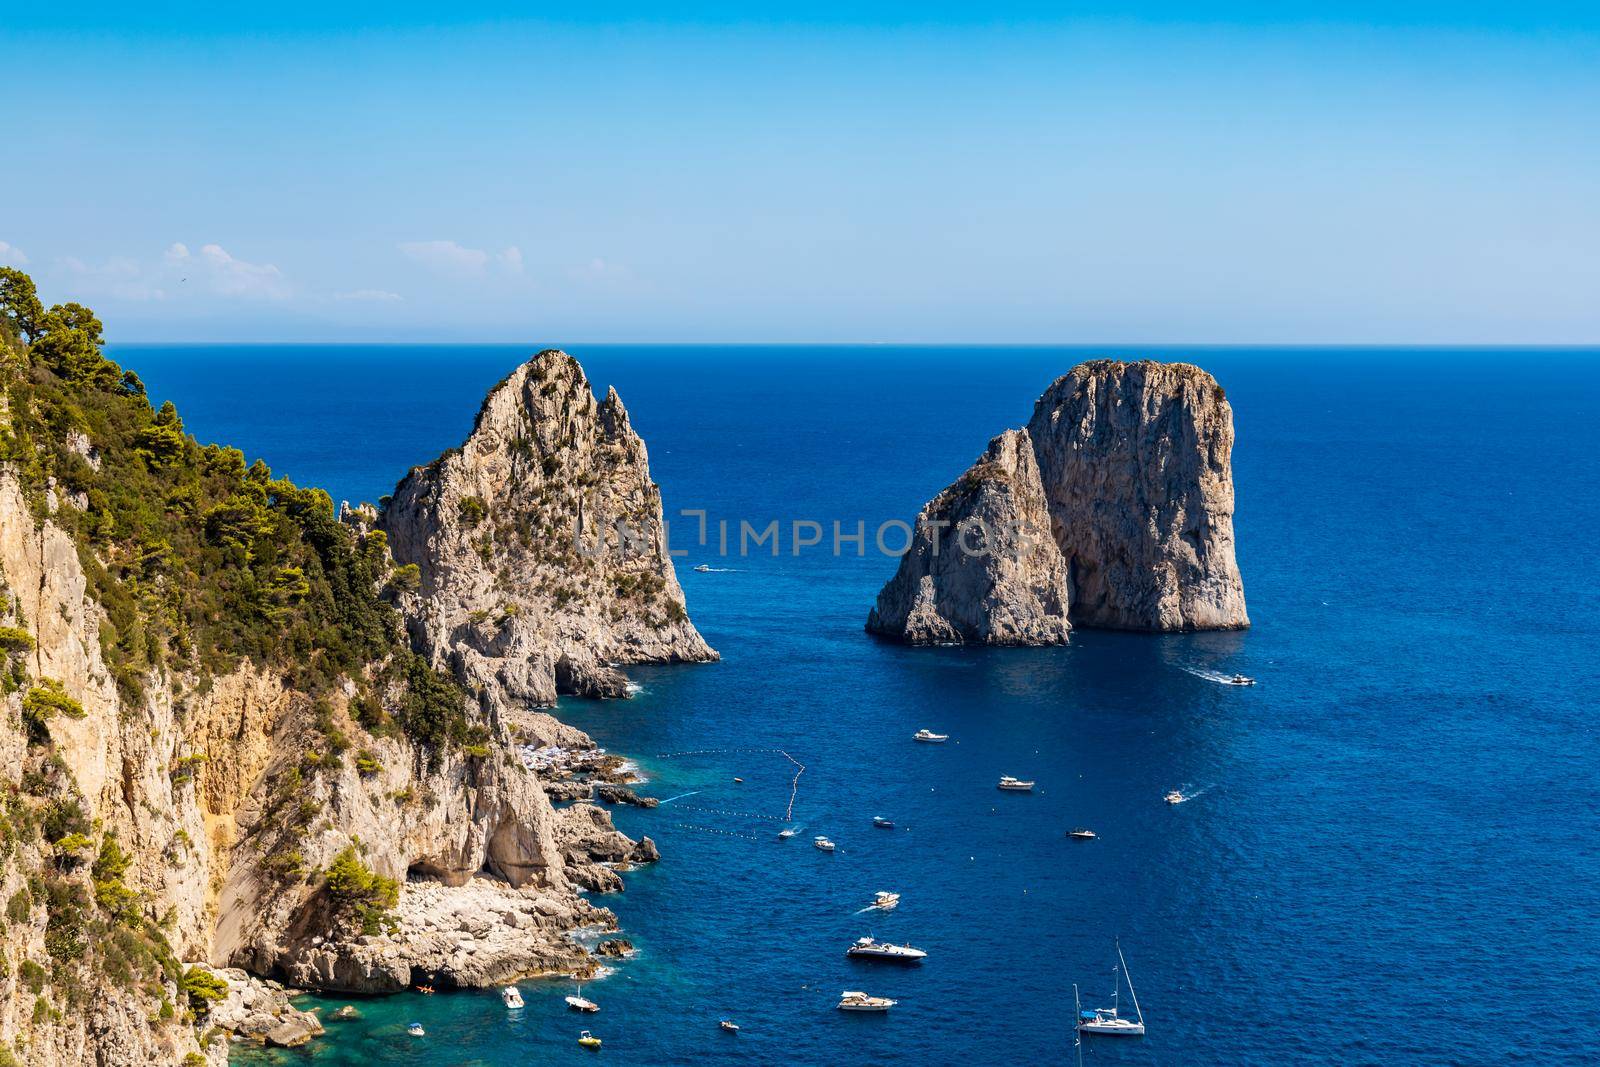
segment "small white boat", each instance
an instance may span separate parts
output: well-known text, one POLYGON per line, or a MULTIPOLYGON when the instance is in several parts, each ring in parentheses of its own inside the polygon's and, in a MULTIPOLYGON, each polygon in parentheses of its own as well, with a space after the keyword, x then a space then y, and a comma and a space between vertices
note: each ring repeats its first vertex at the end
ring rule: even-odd
POLYGON ((1223 680, 1224 684, 1239 686, 1252 686, 1256 684, 1255 679, 1237 673, 1232 676, 1223 680))
POLYGON ((425 1036, 425 1031, 422 1025, 417 1022, 411 1022, 407 1028, 407 1032, 410 1036, 417 1037, 421 1037, 425 1036))
POLYGON ((701 564, 694 567, 694 571, 704 573, 709 572, 713 569, 707 564, 701 564))
POLYGON ((874 903, 870 906, 883 910, 890 910, 896 908, 902 896, 898 893, 883 891, 878 891, 875 895, 874 903))
POLYGON ((925 728, 919 730, 914 736, 914 740, 926 743, 943 743, 949 739, 949 734, 939 734, 925 728))
POLYGON ((838 1006, 839 1010, 858 1012, 885 1012, 896 1005, 897 1001, 891 998, 871 996, 862 991, 844 991, 838 1006))
POLYGON ((742 784, 745 780, 741 777, 734 777, 733 780, 734 783, 742 784))
POLYGON ((847 948, 846 956, 854 958, 909 963, 919 962, 927 956, 926 952, 906 944, 895 944, 877 941, 870 936, 860 938, 847 948))
POLYGON ((1120 966, 1114 976, 1113 1007, 1078 1011, 1077 1030, 1083 1033, 1122 1036, 1144 1036, 1145 1025, 1120 946, 1118 941, 1117 948, 1120 966), (1136 1014, 1136 1019, 1127 1019, 1119 1016, 1119 998, 1121 981, 1126 979, 1136 1014))
POLYGON ((727 1019, 719 1020, 719 1026, 723 1031, 733 1033, 738 1033, 740 1029, 739 1025, 727 1019))
POLYGON ((813 841, 814 847, 825 852, 834 852, 836 849, 836 845, 824 835, 817 835, 813 841))
POLYGON ((893 821, 882 816, 873 818, 873 826, 877 828, 888 829, 894 829, 895 825, 893 821))
POLYGON ((1071 829, 1066 833, 1069 838, 1081 840, 1093 840, 1097 838, 1097 834, 1093 830, 1080 827, 1071 829))
POLYGON ((1022 780, 1008 775, 1000 778, 997 786, 1000 790, 1011 791, 1032 791, 1036 782, 1032 780, 1022 780))
POLYGON ((598 1004, 585 998, 578 994, 565 996, 564 1000, 568 1007, 581 1012, 590 1013, 598 1012, 599 1008, 598 1004))
POLYGON ((798 830, 791 828, 785 828, 778 833, 778 838, 784 840, 790 839, 797 835, 798 830))
POLYGON ((1188 798, 1180 791, 1175 790, 1167 793, 1164 798, 1165 802, 1170 805, 1175 805, 1185 802, 1188 798))
POLYGON ((509 1009, 519 1009, 524 1007, 525 1003, 518 988, 514 986, 507 986, 502 988, 501 995, 504 1005, 509 1009))

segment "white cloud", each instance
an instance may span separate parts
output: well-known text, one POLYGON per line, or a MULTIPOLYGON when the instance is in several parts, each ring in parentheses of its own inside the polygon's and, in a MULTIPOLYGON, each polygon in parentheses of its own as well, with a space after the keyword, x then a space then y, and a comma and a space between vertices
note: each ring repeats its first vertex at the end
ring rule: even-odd
POLYGON ((466 277, 483 277, 492 269, 511 275, 524 274, 525 264, 523 253, 517 245, 508 246, 498 252, 491 252, 485 249, 468 247, 452 240, 401 242, 397 247, 407 259, 440 273, 466 277))
POLYGON ((384 290, 366 288, 334 294, 334 299, 340 301, 369 302, 398 302, 404 299, 400 294, 384 290))
POLYGON ((119 257, 92 264, 73 256, 60 257, 59 266, 76 279, 78 290, 87 296, 102 296, 131 301, 160 301, 195 296, 209 296, 232 300, 282 301, 293 297, 293 289, 279 267, 238 259, 217 244, 204 244, 197 253, 181 242, 174 242, 155 262, 119 257))
POLYGON ((18 267, 28 265, 29 259, 21 249, 4 241, 0 241, 0 264, 18 267))
POLYGON ((156 266, 148 266, 128 257, 116 257, 97 264, 90 264, 76 257, 64 256, 57 261, 62 269, 75 277, 78 290, 88 296, 106 296, 116 299, 139 302, 166 300, 168 296, 162 269, 156 266))
POLYGON ((291 295, 290 289, 281 271, 275 265, 254 263, 236 258, 217 244, 204 244, 196 256, 182 243, 174 243, 168 250, 166 258, 169 265, 188 269, 190 278, 196 276, 215 295, 250 299, 283 300, 291 295))
POLYGON ((570 268, 567 273, 572 279, 583 282, 599 282, 622 281, 631 277, 631 272, 626 266, 609 261, 599 257, 595 257, 586 263, 570 268))
POLYGON ((483 272, 490 259, 489 253, 481 249, 468 248, 449 240, 402 242, 398 247, 405 256, 413 261, 437 270, 465 274, 477 274, 483 272))

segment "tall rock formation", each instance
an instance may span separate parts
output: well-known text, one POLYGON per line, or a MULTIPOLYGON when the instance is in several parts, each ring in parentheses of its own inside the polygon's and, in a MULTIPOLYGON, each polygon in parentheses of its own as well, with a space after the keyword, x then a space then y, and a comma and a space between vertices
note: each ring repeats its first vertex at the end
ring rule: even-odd
POLYGON ((1051 385, 1039 399, 1029 424, 1057 543, 1067 563, 1072 591, 1071 618, 1079 626, 1164 632, 1245 628, 1248 623, 1233 534, 1234 490, 1230 463, 1234 436, 1232 410, 1220 385, 1205 371, 1192 364, 1099 360, 1081 364, 1051 385))
POLYGON ((541 352, 489 392, 467 442, 427 466, 416 468, 401 482, 379 520, 397 561, 420 568, 420 590, 402 603, 414 643, 440 667, 447 667, 490 708, 504 714, 521 703, 553 704, 559 692, 606 697, 627 696, 627 679, 610 664, 711 661, 718 657, 691 624, 667 549, 659 488, 650 480, 647 453, 614 389, 598 402, 578 362, 561 351, 541 352))
POLYGON ((1222 389, 1210 375, 1194 365, 1100 360, 1083 363, 1045 390, 1026 429, 1004 433, 966 474, 932 501, 919 517, 912 544, 869 616, 867 630, 914 644, 965 642, 1040 645, 1063 642, 1070 625, 1159 632, 1243 628, 1249 625, 1235 553, 1233 529, 1232 412, 1222 389), (987 528, 989 553, 934 551, 950 539, 939 523, 987 528), (1040 540, 1015 534, 1047 520, 1051 535, 1040 540))
POLYGON ((910 547, 894 577, 883 589, 866 625, 869 630, 914 644, 953 644, 1036 645, 1065 643, 1068 636, 1066 567, 1051 538, 1050 520, 1028 431, 1010 430, 995 438, 971 469, 924 507, 917 517, 910 547))

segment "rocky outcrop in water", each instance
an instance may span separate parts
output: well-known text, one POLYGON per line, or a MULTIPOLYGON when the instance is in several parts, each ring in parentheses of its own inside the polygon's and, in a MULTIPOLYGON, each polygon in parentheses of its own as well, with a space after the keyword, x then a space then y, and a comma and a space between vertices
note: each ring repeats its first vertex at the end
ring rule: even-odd
POLYGON ((502 712, 520 703, 553 704, 559 692, 595 697, 627 697, 627 678, 612 664, 710 661, 717 657, 690 622, 667 550, 659 489, 650 479, 646 450, 614 389, 597 401, 577 361, 563 352, 543 351, 490 391, 467 442, 426 467, 416 468, 401 482, 379 521, 397 561, 419 567, 420 589, 401 601, 415 643, 439 666, 448 668, 491 709, 502 712))
POLYGON ((1038 645, 1064 643, 1068 638, 1066 568, 1051 538, 1050 519, 1027 431, 1011 430, 994 439, 972 468, 935 498, 917 516, 910 547, 897 572, 880 594, 867 623, 868 630, 915 644, 953 644, 1038 645))
POLYGON ((1194 365, 1099 360, 1082 364, 1052 384, 1039 400, 1027 428, 1002 435, 963 477, 933 500, 919 517, 913 543, 869 615, 868 630, 911 643, 1001 643, 1037 645, 1063 642, 1070 625, 1159 632, 1243 628, 1249 625, 1235 553, 1233 528, 1232 413, 1223 390, 1209 374, 1194 365), (985 530, 987 553, 950 552, 944 522, 985 530), (1015 534, 1039 524, 1043 514, 1051 534, 1042 541, 1015 534))
POLYGON ((1209 373, 1191 364, 1100 360, 1080 365, 1044 392, 1029 423, 1057 543, 1070 571, 1072 620, 1081 626, 1152 631, 1238 629, 1249 625, 1235 551, 1233 527, 1234 494, 1230 457, 1234 440, 1232 411, 1222 388, 1209 373))

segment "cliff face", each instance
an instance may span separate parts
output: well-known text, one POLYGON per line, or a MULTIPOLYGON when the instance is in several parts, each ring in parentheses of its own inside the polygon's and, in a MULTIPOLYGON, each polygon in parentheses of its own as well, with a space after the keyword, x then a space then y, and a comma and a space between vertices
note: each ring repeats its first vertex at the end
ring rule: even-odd
POLYGON ((1067 562, 1072 590, 1071 619, 1079 625, 1130 630, 1171 631, 1245 628, 1249 623, 1235 555, 1231 455, 1234 438, 1231 408, 1214 377, 1194 365, 1100 360, 1080 365, 1054 383, 1040 398, 1029 423, 1058 546, 1067 562))
POLYGON ((489 708, 502 715, 520 703, 553 704, 559 692, 608 697, 627 696, 627 680, 611 663, 710 661, 717 657, 691 624, 666 546, 659 489, 650 479, 646 450, 614 389, 598 402, 579 364, 565 353, 547 350, 523 365, 489 394, 466 443, 428 466, 415 469, 401 482, 379 521, 397 561, 420 568, 420 589, 403 603, 414 642, 437 666, 448 669, 489 708))
MULTIPOLYGON (((170 404, 153 410, 137 377, 101 355, 98 320, 75 304, 43 312, 11 271, 0 288, 0 758, 7 770, 0 796, 0 1064, 225 1064, 230 1032, 286 1046, 321 1032, 315 1017, 294 1010, 273 977, 307 988, 383 994, 426 980, 442 987, 486 985, 535 974, 589 974, 595 962, 571 934, 580 927, 614 927, 614 916, 578 894, 622 889, 618 867, 657 858, 653 844, 617 833, 606 811, 583 803, 557 812, 545 790, 571 791, 602 759, 526 765, 513 736, 516 707, 493 716, 415 653, 387 596, 417 604, 413 578, 361 512, 340 523, 325 492, 297 487, 232 449, 194 442, 170 404)), ((548 666, 555 673, 604 675, 599 656, 713 656, 687 623, 670 569, 626 559, 599 575, 615 592, 586 616, 552 622, 587 637, 605 621, 617 626, 548 666)), ((585 387, 571 396, 571 419, 509 446, 553 481, 562 471, 601 493, 601 505, 660 515, 642 452, 615 397, 599 405, 585 387), (606 452, 615 468, 570 454, 606 452)), ((584 733, 544 717, 539 729, 570 751, 594 748, 584 733)), ((490 435, 507 426, 493 396, 479 424, 490 435)), ((562 406, 550 380, 534 383, 542 402, 562 406)), ((511 632, 524 643, 544 630, 511 632)))
POLYGON ((28 648, 3 658, 8 682, 0 728, 0 757, 20 784, 3 818, 7 862, 0 871, 0 900, 12 902, 0 931, 0 1047, 27 1047, 26 1063, 43 1065, 175 1063, 191 1052, 226 1063, 226 1037, 201 1047, 198 1034, 214 1025, 281 1042, 301 1042, 320 1030, 316 1023, 242 971, 217 972, 231 992, 196 1028, 184 1024, 185 994, 155 971, 130 989, 113 983, 97 941, 152 937, 183 966, 240 967, 306 987, 369 993, 394 992, 426 979, 445 985, 483 985, 537 973, 587 973, 593 961, 567 934, 581 926, 614 927, 614 916, 577 896, 579 888, 620 889, 620 879, 600 862, 654 856, 614 830, 604 810, 555 812, 538 780, 500 737, 489 737, 480 754, 452 750, 431 763, 401 737, 367 735, 337 696, 322 712, 280 677, 246 663, 223 675, 150 674, 136 702, 120 692, 100 652, 107 614, 92 597, 74 540, 54 522, 34 520, 15 471, 0 463, 0 627, 32 636, 28 648), (318 875, 353 841, 371 871, 399 882, 393 926, 369 935, 337 923, 318 875), (130 913, 114 923, 93 904, 103 893, 94 839, 114 838, 128 859, 118 883, 135 896, 130 913), (58 682, 77 709, 52 715, 30 735, 26 702, 44 680, 58 682), (307 756, 326 748, 331 728, 362 739, 361 755, 308 773, 307 756), (62 812, 69 812, 81 845, 50 827, 62 812), (573 827, 582 826, 590 852, 572 844, 573 827))
POLYGON ((1066 569, 1050 535, 1050 519, 1027 431, 1013 430, 996 437, 971 469, 931 501, 918 515, 909 548, 895 576, 881 591, 867 623, 867 630, 914 644, 974 643, 1004 645, 1063 644, 1068 638, 1066 569))
POLYGON ((1039 400, 1026 430, 1004 433, 963 477, 933 500, 919 517, 913 543, 869 615, 867 630, 916 644, 965 642, 1040 645, 1064 642, 1070 625, 1160 632, 1248 627, 1249 623, 1233 544, 1232 411, 1214 378, 1194 365, 1100 360, 1083 364, 1053 383, 1039 400), (994 536, 987 556, 933 550, 947 539, 934 520, 979 524, 991 530, 1030 529, 1048 523, 1048 538, 994 536))

